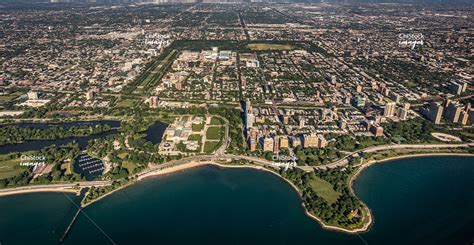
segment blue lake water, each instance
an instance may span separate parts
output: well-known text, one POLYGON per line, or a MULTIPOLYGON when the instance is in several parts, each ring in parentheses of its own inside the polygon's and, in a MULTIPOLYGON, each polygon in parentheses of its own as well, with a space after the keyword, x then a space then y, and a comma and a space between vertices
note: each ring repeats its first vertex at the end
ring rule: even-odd
MULTIPOLYGON (((251 169, 223 169, 215 167, 203 167, 146 180, 109 196, 85 209, 87 216, 80 215, 64 244, 111 244, 110 239, 117 244, 472 244, 474 236, 474 157, 425 157, 399 160, 371 166, 364 170, 354 183, 355 192, 371 209, 376 221, 368 232, 357 235, 350 235, 322 229, 320 225, 305 215, 296 192, 286 183, 274 175, 251 169), (91 218, 101 230, 96 227, 87 217, 91 218)), ((63 193, 37 193, 0 198, 0 243, 5 244, 24 244, 34 242, 38 244, 56 244, 65 228, 67 222, 74 214, 74 206, 63 193)))

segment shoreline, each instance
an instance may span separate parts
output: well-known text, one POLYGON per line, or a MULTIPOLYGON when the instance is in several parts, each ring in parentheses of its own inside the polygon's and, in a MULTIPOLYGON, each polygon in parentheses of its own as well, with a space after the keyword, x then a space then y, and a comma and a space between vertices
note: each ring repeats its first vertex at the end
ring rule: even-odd
POLYGON ((52 189, 53 188, 44 187, 46 188, 28 189, 22 189, 10 190, 3 192, 0 189, 0 197, 15 195, 26 194, 32 193, 51 192, 63 192, 76 193, 76 194, 80 193, 81 189, 82 188, 76 189, 74 189, 70 187, 59 187, 52 189))
POLYGON ((88 203, 82 207, 84 208, 98 201, 115 192, 123 189, 136 183, 141 180, 180 172, 188 170, 195 168, 207 166, 215 166, 223 168, 247 168, 264 171, 265 172, 270 173, 276 176, 281 180, 289 184, 292 189, 296 192, 300 201, 300 204, 303 209, 306 216, 320 224, 323 229, 346 233, 349 234, 354 234, 367 231, 370 227, 372 223, 372 216, 368 207, 362 202, 367 212, 368 221, 363 227, 352 230, 345 229, 341 227, 334 226, 326 224, 319 218, 313 214, 308 211, 304 203, 301 195, 301 191, 291 182, 280 175, 262 166, 258 165, 245 165, 225 164, 213 162, 192 162, 184 164, 173 167, 167 168, 161 171, 151 172, 139 177, 136 181, 126 185, 120 187, 107 193, 100 197, 88 203))
MULTIPOLYGON (((250 164, 241 165, 231 164, 225 164, 214 162, 191 162, 168 168, 150 172, 139 177, 135 180, 117 188, 84 205, 81 204, 82 209, 114 193, 139 182, 140 181, 149 178, 176 173, 196 168, 210 165, 225 168, 249 168, 264 171, 273 174, 291 186, 297 193, 306 216, 307 216, 320 224, 323 229, 335 231, 350 234, 355 234, 368 231, 373 224, 374 221, 371 209, 361 200, 355 194, 353 188, 353 182, 364 169, 374 164, 383 163, 401 159, 420 157, 447 156, 459 156, 474 157, 474 154, 468 153, 420 153, 418 154, 410 154, 386 158, 379 160, 374 160, 355 166, 358 167, 355 173, 349 178, 349 188, 351 192, 362 204, 366 212, 367 221, 363 227, 351 230, 326 224, 319 218, 307 210, 303 201, 300 190, 294 184, 277 173, 260 165, 250 164)), ((4 196, 40 192, 72 192, 77 194, 81 189, 72 189, 69 187, 59 187, 55 189, 46 188, 15 190, 8 192, 0 193, 0 197, 4 196)))

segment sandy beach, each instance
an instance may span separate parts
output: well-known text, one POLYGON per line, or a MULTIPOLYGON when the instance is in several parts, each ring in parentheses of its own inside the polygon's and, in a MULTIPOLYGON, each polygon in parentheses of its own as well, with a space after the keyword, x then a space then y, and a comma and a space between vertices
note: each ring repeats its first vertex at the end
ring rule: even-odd
POLYGON ((12 195, 22 194, 40 192, 63 192, 76 193, 76 194, 80 192, 80 189, 74 189, 70 187, 60 187, 56 188, 29 188, 21 189, 7 190, 9 189, 4 190, 0 190, 0 197, 12 195))

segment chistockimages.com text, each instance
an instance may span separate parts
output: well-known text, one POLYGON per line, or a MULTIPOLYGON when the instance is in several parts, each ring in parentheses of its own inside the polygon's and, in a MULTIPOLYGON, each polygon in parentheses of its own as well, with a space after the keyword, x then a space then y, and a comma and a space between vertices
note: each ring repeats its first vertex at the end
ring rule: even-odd
POLYGON ((20 166, 25 166, 29 167, 34 166, 45 166, 46 164, 46 158, 43 156, 34 156, 36 155, 31 156, 25 155, 21 155, 21 159, 20 166))
POLYGON ((285 170, 289 168, 290 167, 295 167, 298 165, 296 164, 297 158, 294 156, 275 155, 273 156, 272 157, 272 165, 278 167, 285 167, 285 170))
POLYGON ((423 45, 424 41, 424 35, 420 33, 409 33, 403 34, 403 33, 398 35, 399 43, 399 45, 404 46, 408 46, 412 48, 413 50, 416 46, 417 45, 423 45))

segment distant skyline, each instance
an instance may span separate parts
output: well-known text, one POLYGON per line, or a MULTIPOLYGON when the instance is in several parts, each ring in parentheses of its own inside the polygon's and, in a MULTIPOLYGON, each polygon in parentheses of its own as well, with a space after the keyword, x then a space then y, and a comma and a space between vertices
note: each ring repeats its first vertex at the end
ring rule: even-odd
POLYGON ((474 2, 470 0, 294 0, 290 1, 286 0, 272 0, 270 1, 264 0, 199 0, 134 0, 0 0, 0 3, 35 3, 58 2, 81 3, 99 3, 103 4, 114 3, 154 3, 152 2, 161 3, 179 3, 200 2, 214 3, 233 2, 246 2, 248 3, 253 2, 257 3, 262 2, 276 2, 274 3, 282 2, 289 3, 293 2, 298 3, 365 3, 381 3, 386 4, 390 3, 413 4, 464 4, 473 5, 474 2))

